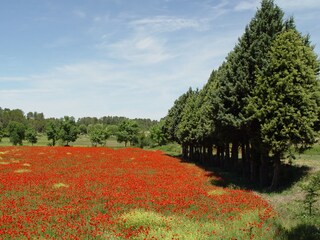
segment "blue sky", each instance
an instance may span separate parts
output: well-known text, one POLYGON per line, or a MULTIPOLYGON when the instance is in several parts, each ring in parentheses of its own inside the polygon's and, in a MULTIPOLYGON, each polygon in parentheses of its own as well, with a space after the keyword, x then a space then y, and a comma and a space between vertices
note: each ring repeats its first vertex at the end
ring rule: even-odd
MULTIPOLYGON (((32 111, 43 112, 46 117, 62 117, 67 114, 75 117, 94 116, 99 117, 111 115, 157 119, 164 117, 176 98, 186 91, 189 87, 200 88, 205 84, 212 70, 220 66, 227 54, 231 51, 260 4, 260 0, 1 0, 0 19, 0 108, 19 108, 26 112, 32 111)), ((288 16, 294 16, 298 30, 304 34, 310 33, 312 43, 316 45, 315 51, 320 56, 320 0, 274 0, 288 16)))

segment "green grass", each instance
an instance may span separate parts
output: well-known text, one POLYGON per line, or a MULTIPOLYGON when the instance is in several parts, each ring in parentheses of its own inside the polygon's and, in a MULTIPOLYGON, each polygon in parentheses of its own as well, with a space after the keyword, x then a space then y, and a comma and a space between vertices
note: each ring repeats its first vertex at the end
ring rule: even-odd
MULTIPOLYGON (((87 135, 80 135, 76 141, 69 144, 70 146, 85 147, 90 147, 92 146, 89 138, 87 135)), ((118 143, 116 139, 116 137, 112 136, 106 141, 106 147, 115 148, 120 148, 124 147, 124 143, 118 143)), ((37 143, 32 146, 47 146, 52 142, 50 140, 49 142, 46 135, 38 135, 38 139, 37 143)), ((12 145, 9 139, 10 138, 3 138, 1 142, 0 141, 0 146, 10 146, 12 145)), ((33 145, 32 144, 25 140, 23 142, 23 146, 31 146, 33 145)), ((56 145, 63 145, 58 141, 56 145)))
POLYGON ((157 146, 149 148, 147 149, 154 150, 158 150, 162 151, 171 156, 176 157, 181 155, 181 146, 179 144, 175 143, 171 143, 166 145, 161 146, 157 146))
MULTIPOLYGON (((297 169, 302 168, 308 169, 305 175, 292 184, 287 188, 279 192, 271 193, 265 193, 261 194, 264 198, 268 200, 279 214, 279 221, 283 230, 285 237, 284 239, 320 239, 320 199, 318 198, 315 204, 316 209, 311 216, 308 213, 303 202, 306 193, 302 190, 301 186, 307 182, 315 174, 320 172, 320 145, 318 144, 308 150, 303 154, 296 154, 296 159, 292 161, 291 165, 297 169)), ((290 161, 284 161, 288 164, 290 161)))

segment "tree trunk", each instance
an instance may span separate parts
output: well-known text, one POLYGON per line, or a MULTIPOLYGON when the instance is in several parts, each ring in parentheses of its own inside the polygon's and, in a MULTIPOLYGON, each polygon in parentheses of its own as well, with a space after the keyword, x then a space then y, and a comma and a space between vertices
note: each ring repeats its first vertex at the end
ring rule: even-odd
POLYGON ((252 148, 252 151, 250 161, 250 181, 253 182, 257 181, 258 179, 258 171, 259 167, 258 163, 260 159, 260 154, 257 150, 257 149, 252 148))
POLYGON ((226 143, 225 148, 225 154, 226 152, 225 156, 224 167, 228 169, 230 168, 230 144, 228 143, 226 143))
POLYGON ((225 147, 226 146, 222 145, 220 147, 221 152, 220 150, 220 159, 219 166, 222 167, 223 167, 223 165, 225 161, 225 147))
POLYGON ((247 156, 246 152, 247 152, 246 146, 243 142, 241 145, 241 161, 242 167, 241 165, 242 176, 244 177, 246 176, 247 160, 247 156))
POLYGON ((188 146, 190 147, 190 155, 189 156, 191 161, 194 161, 194 146, 192 145, 188 146))
POLYGON ((233 141, 232 145, 232 149, 231 154, 232 155, 231 160, 232 158, 231 163, 231 168, 235 168, 233 167, 238 166, 238 153, 239 143, 237 141, 233 141))
POLYGON ((280 153, 276 153, 274 156, 274 162, 273 177, 272 182, 270 188, 270 190, 274 190, 279 186, 280 170, 281 166, 280 153))
POLYGON ((208 159, 209 165, 211 165, 213 160, 213 147, 214 146, 210 145, 208 147, 208 159))
POLYGON ((221 147, 220 146, 216 146, 216 165, 219 166, 221 161, 221 147))
POLYGON ((266 152, 262 152, 261 154, 260 161, 260 165, 259 174, 260 178, 259 179, 260 187, 265 187, 267 183, 268 171, 268 167, 267 163, 268 153, 266 152))

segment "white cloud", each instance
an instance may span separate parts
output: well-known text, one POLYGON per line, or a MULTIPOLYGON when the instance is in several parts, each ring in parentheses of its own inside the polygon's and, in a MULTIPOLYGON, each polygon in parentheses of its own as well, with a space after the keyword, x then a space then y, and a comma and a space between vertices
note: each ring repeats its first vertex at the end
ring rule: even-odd
POLYGON ((180 30, 185 29, 190 29, 199 30, 203 27, 200 21, 193 19, 182 18, 169 16, 154 16, 156 17, 148 18, 144 18, 131 21, 130 23, 136 30, 141 31, 146 31, 156 33, 167 32, 171 32, 180 30))
POLYGON ((236 6, 234 8, 235 11, 241 11, 252 10, 256 10, 259 5, 259 1, 255 0, 253 1, 242 1, 238 2, 236 6))
POLYGON ((301 1, 293 0, 278 0, 274 2, 276 3, 276 4, 283 8, 297 11, 307 9, 319 9, 320 7, 320 1, 318 0, 305 0, 301 1))
POLYGON ((99 45, 98 47, 106 52, 109 57, 116 59, 125 60, 138 65, 147 65, 152 64, 159 63, 174 57, 167 49, 166 44, 166 40, 152 36, 141 36, 135 35, 114 43, 110 43, 106 41, 99 45))
POLYGON ((25 81, 28 79, 25 77, 0 77, 0 82, 20 82, 25 81))
MULTIPOLYGON (((320 7, 320 1, 318 0, 305 0, 301 1, 289 0, 275 0, 274 3, 285 10, 304 11, 302 10, 311 9, 319 9, 320 7)), ((235 11, 242 11, 251 10, 255 11, 261 5, 261 1, 259 0, 248 0, 244 1, 238 1, 234 8, 235 11)))
POLYGON ((83 19, 87 17, 87 15, 84 11, 77 9, 73 11, 73 13, 76 17, 81 18, 83 19))

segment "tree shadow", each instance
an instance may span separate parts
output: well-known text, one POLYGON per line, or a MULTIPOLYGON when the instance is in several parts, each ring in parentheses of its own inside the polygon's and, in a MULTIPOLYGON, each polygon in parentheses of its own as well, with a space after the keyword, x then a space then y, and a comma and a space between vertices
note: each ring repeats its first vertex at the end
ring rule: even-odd
MULTIPOLYGON (((167 155, 179 159, 181 163, 194 164, 206 171, 208 177, 219 177, 211 179, 211 184, 216 186, 225 187, 233 189, 238 189, 253 190, 261 193, 265 193, 267 192, 272 193, 281 192, 286 190, 290 188, 299 181, 307 175, 311 168, 307 166, 298 166, 286 163, 281 165, 281 172, 280 181, 281 185, 276 189, 271 190, 268 186, 260 186, 259 181, 253 182, 249 180, 249 176, 247 176, 241 173, 240 169, 235 168, 229 169, 218 167, 213 164, 210 165, 191 161, 184 159, 180 156, 173 156, 166 154, 167 155)), ((269 166, 268 170, 268 177, 269 183, 271 183, 272 177, 272 166, 269 166)))
POLYGON ((315 226, 311 224, 306 223, 302 223, 293 228, 284 232, 285 236, 286 239, 299 240, 319 240, 320 238, 320 228, 315 226))

